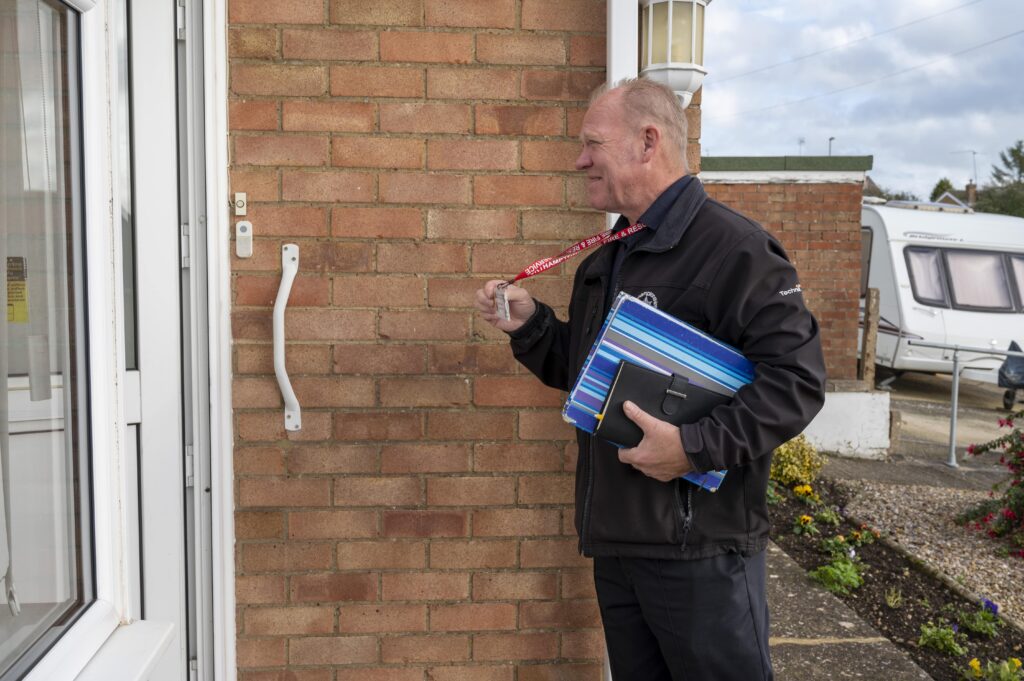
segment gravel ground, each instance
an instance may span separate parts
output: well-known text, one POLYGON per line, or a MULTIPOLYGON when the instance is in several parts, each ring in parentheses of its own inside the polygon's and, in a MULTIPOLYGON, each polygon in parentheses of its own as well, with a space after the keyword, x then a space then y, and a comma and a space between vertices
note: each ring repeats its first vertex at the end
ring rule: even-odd
POLYGON ((976 595, 988 598, 999 604, 1003 614, 1019 623, 1024 621, 1024 592, 1020 588, 1024 575, 1024 561, 1018 558, 1001 557, 996 554, 997 544, 980 532, 969 531, 954 522, 955 516, 989 496, 987 492, 922 486, 898 485, 864 481, 849 481, 842 483, 853 495, 846 508, 847 513, 883 532, 917 558, 961 584, 976 595))

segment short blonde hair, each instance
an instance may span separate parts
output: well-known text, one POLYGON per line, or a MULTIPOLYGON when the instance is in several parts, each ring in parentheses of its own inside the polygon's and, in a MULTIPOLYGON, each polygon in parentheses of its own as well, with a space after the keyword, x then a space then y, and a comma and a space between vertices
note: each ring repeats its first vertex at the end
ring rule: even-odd
POLYGON ((644 78, 627 78, 611 84, 603 84, 594 91, 589 99, 591 105, 604 95, 613 91, 621 92, 621 101, 630 124, 635 125, 638 129, 652 124, 659 128, 664 136, 676 149, 685 169, 686 166, 686 152, 688 137, 688 128, 685 112, 674 92, 665 85, 644 78))

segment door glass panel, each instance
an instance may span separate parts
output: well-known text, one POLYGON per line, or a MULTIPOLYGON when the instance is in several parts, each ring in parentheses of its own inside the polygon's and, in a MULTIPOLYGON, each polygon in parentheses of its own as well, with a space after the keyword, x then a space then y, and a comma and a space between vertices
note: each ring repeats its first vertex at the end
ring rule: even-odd
POLYGON ((90 518, 84 315, 81 257, 82 242, 77 16, 63 4, 43 0, 0 0, 0 262, 3 266, 0 289, 7 310, 0 317, 0 464, 2 515, 0 533, 0 679, 20 677, 93 597, 90 518))
POLYGON ((995 253, 976 253, 948 251, 946 256, 950 274, 951 288, 954 305, 961 306, 1002 310, 1012 309, 1012 303, 1008 280, 1004 268, 1002 255, 995 253))
POLYGON ((1012 256, 1011 259, 1012 266, 1016 281, 1017 289, 1022 306, 1024 310, 1024 256, 1012 256))
POLYGON ((946 297, 942 281, 941 259, 939 251, 935 249, 909 249, 905 251, 911 278, 912 286, 915 298, 920 302, 928 304, 946 306, 946 297))

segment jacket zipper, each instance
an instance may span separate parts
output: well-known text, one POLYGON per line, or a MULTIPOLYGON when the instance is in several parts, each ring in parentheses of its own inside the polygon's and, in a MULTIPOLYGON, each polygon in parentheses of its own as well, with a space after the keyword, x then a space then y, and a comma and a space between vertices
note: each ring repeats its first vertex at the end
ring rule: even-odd
POLYGON ((590 519, 591 501, 593 482, 593 468, 594 448, 593 437, 588 437, 588 448, 587 457, 583 463, 585 467, 587 475, 586 491, 584 501, 582 525, 578 550, 580 554, 584 554, 584 549, 587 545, 587 541, 590 531, 590 519))
POLYGON ((676 481, 675 493, 680 512, 681 519, 683 523, 680 550, 685 551, 688 534, 692 525, 693 510, 692 499, 692 493, 693 489, 692 485, 687 484, 687 489, 686 502, 684 506, 679 488, 684 482, 676 481))

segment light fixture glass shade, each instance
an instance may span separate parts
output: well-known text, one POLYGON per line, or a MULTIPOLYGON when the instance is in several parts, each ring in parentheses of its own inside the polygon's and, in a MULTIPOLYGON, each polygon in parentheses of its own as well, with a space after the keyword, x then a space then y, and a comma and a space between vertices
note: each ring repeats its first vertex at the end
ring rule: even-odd
POLYGON ((711 0, 640 0, 640 43, 639 67, 640 75, 668 86, 680 97, 683 106, 687 106, 694 92, 699 89, 706 71, 703 66, 704 38, 703 34, 705 5, 711 0))

